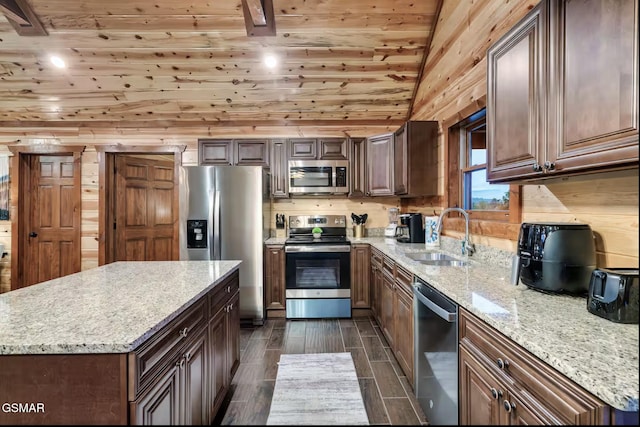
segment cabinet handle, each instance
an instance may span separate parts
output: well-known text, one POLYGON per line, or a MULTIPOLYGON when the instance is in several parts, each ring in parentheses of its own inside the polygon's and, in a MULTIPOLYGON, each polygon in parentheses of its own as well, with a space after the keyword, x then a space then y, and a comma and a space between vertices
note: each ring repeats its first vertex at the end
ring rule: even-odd
POLYGON ((186 327, 180 331, 179 334, 183 338, 187 336, 188 332, 188 328, 186 327))
POLYGON ((508 400, 504 400, 503 403, 503 405, 507 413, 510 413, 516 409, 516 407, 515 403, 509 402, 508 400))
POLYGON ((503 392, 499 390, 494 389, 496 388, 491 388, 491 393, 493 398, 497 400, 503 396, 503 392))
POLYGON ((190 361, 192 356, 190 352, 187 352, 187 354, 185 356, 187 362, 190 361))
POLYGON ((553 171, 555 168, 555 162, 545 161, 544 165, 544 169, 548 171, 553 171))
POLYGON ((542 171, 543 168, 542 167, 539 163, 535 163, 533 166, 533 170, 534 172, 538 172, 542 171))
POLYGON ((507 369, 509 365, 509 362, 506 360, 504 360, 504 361, 500 358, 497 359, 497 364, 500 369, 507 369))
POLYGON ((231 289, 230 285, 229 285, 226 290, 227 293, 230 293, 231 289))
POLYGON ((185 362, 185 358, 183 356, 180 360, 175 363, 175 366, 181 369, 184 367, 185 362))

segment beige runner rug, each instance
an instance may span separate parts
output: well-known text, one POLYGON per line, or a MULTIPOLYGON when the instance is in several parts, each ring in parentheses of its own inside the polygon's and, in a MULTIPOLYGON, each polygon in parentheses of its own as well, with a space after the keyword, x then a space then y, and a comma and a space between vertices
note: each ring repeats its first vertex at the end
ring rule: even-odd
POLYGON ((354 363, 350 353, 319 353, 315 354, 286 354, 280 356, 275 386, 267 425, 365 425, 369 424, 356 373, 354 363))

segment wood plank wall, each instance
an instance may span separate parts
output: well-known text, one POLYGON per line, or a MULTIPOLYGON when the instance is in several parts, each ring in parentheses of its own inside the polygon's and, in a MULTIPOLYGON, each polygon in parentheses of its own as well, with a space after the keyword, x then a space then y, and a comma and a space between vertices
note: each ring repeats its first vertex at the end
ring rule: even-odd
MULTIPOLYGON (((538 0, 490 0, 475 2, 445 0, 436 27, 431 46, 431 53, 427 59, 414 104, 412 119, 447 121, 467 106, 486 95, 486 52, 489 46, 499 38, 537 4, 538 0)), ((595 233, 599 267, 638 267, 638 168, 629 171, 611 172, 567 178, 560 178, 540 184, 523 186, 523 222, 548 221, 584 222, 590 224, 595 233)), ((471 238, 479 243, 516 251, 516 241, 475 235, 471 238)), ((443 131, 441 128, 439 175, 440 195, 444 192, 444 169, 443 131)), ((409 209, 433 214, 432 207, 426 212, 424 208, 409 204, 409 209)))

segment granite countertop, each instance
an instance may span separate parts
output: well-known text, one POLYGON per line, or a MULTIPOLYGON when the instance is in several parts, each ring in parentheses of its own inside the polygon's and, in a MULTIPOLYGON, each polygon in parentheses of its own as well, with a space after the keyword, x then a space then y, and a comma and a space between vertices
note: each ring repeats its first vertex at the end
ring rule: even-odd
POLYGON ((158 261, 154 262, 117 262, 9 292, 0 295, 0 355, 15 354, 83 353, 124 353, 132 351, 211 289, 239 266, 240 261, 158 261))
MULTIPOLYGON (((586 298, 546 294, 530 289, 524 285, 514 286, 510 284, 510 268, 489 262, 477 253, 470 257, 466 267, 440 267, 421 264, 407 257, 409 252, 423 252, 427 250, 424 244, 403 244, 384 238, 351 239, 351 243, 368 243, 478 317, 581 386, 614 408, 629 411, 637 411, 639 394, 639 324, 618 324, 591 314, 586 307, 586 298)), ((462 260, 462 255, 441 251, 462 260)))

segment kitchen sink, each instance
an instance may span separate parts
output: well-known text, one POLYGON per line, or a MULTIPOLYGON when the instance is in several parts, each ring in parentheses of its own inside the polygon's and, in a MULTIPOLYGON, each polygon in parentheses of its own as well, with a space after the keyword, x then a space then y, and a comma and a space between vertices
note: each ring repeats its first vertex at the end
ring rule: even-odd
POLYGON ((411 259, 425 265, 444 266, 465 266, 468 262, 460 260, 445 254, 436 252, 427 252, 425 253, 407 253, 406 256, 411 259))

